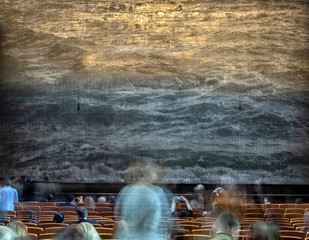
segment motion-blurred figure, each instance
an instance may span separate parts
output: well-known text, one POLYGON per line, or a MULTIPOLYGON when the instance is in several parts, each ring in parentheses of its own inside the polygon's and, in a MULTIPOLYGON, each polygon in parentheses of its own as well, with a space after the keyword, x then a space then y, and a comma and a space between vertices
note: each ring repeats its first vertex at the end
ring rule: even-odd
POLYGON ((86 240, 101 240, 101 238, 100 236, 93 225, 89 223, 85 222, 83 222, 76 226, 76 227, 83 236, 83 239, 86 240))
POLYGON ((195 188, 194 186, 194 194, 193 198, 190 203, 193 208, 194 209, 198 208, 200 209, 204 209, 204 197, 203 195, 205 188, 202 184, 198 184, 195 188))
POLYGON ((25 225, 20 221, 13 221, 15 222, 10 222, 7 226, 13 230, 16 234, 16 237, 20 238, 28 236, 28 231, 26 225, 25 225))
POLYGON ((3 188, 1 188, 0 193, 0 204, 2 208, 2 210, 9 210, 14 211, 15 208, 14 203, 14 202, 18 202, 18 194, 16 190, 17 189, 12 188, 11 185, 11 180, 9 179, 5 179, 3 188))
POLYGON ((15 232, 13 230, 6 226, 0 226, 0 240, 15 240, 16 236, 15 232))
POLYGON ((163 234, 165 233, 159 232, 159 228, 162 217, 170 212, 169 205, 164 191, 159 187, 151 184, 156 181, 159 174, 158 168, 153 164, 141 163, 140 161, 128 169, 128 180, 133 183, 125 187, 120 192, 116 201, 116 206, 115 213, 121 213, 121 218, 118 227, 114 236, 115 239, 126 240, 164 240, 163 234))
POLYGON ((251 225, 250 230, 249 228, 251 234, 250 239, 255 240, 279 240, 280 238, 280 234, 278 230, 278 226, 271 222, 263 222, 259 221, 257 222, 253 222, 251 225))
POLYGON ((230 240, 234 239, 234 236, 238 235, 239 230, 240 228, 240 224, 238 219, 236 215, 235 215, 231 213, 228 212, 220 214, 215 223, 213 229, 214 236, 210 239, 213 240, 230 240))

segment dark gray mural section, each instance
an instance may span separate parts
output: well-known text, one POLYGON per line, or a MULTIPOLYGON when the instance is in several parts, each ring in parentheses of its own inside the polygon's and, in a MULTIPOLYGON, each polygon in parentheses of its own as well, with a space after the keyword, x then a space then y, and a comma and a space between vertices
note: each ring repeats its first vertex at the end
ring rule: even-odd
POLYGON ((251 183, 258 181, 277 184, 308 183, 308 104, 309 60, 308 1, 289 2, 273 1, 243 1, 239 3, 208 1, 57 1, 39 1, 6 0, 0 1, 1 43, 1 98, 0 135, 1 175, 30 176, 34 179, 41 179, 43 173, 47 172, 53 180, 76 181, 124 182, 128 166, 136 159, 142 158, 157 163, 166 172, 160 181, 182 183, 232 181, 251 183))

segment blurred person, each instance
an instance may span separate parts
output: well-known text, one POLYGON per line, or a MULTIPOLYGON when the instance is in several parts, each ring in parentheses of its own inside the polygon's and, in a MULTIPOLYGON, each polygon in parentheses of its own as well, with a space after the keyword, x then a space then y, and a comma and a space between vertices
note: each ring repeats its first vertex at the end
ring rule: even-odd
POLYGON ((107 202, 110 203, 116 203, 116 197, 114 196, 109 196, 107 202))
POLYGON ((62 206, 71 206, 77 208, 77 207, 78 206, 73 203, 75 199, 76 198, 72 195, 69 195, 67 198, 66 202, 59 205, 62 206))
POLYGON ((121 219, 114 236, 115 239, 126 240, 163 240, 164 238, 161 234, 165 234, 159 231, 159 227, 162 216, 170 211, 165 193, 161 188, 152 184, 154 182, 161 176, 161 169, 152 163, 142 162, 136 162, 128 169, 127 180, 130 184, 121 189, 116 202, 115 212, 121 214, 121 219))
POLYGON ((100 196, 98 199, 98 203, 106 203, 106 197, 104 196, 100 196))
POLYGON ((217 187, 212 193, 210 197, 211 210, 203 212, 203 215, 205 215, 209 214, 216 217, 217 216, 218 216, 222 213, 230 210, 230 204, 228 194, 225 189, 221 188, 223 187, 217 187))
POLYGON ((14 189, 15 187, 16 182, 17 184, 17 178, 15 176, 11 176, 10 179, 11 181, 11 185, 14 189))
POLYGON ((70 226, 65 228, 64 228, 60 233, 56 235, 55 240, 84 240, 84 238, 81 232, 74 226, 70 226))
POLYGON ((280 240, 280 234, 278 228, 278 226, 273 223, 267 221, 263 222, 262 221, 258 221, 252 223, 249 229, 250 237, 250 239, 255 240, 280 240))
POLYGON ((237 216, 232 213, 226 212, 225 213, 221 213, 214 224, 213 231, 212 229, 214 236, 210 239, 213 240, 233 240, 234 236, 238 235, 238 233, 240 228, 240 224, 238 219, 237 216))
POLYGON ((35 188, 35 184, 32 181, 31 177, 27 177, 23 176, 23 188, 22 197, 22 201, 33 201, 35 200, 34 197, 35 196, 34 192, 35 188))
POLYGON ((302 204, 304 202, 303 199, 304 198, 296 198, 295 200, 295 204, 302 204))
POLYGON ((7 226, 11 229, 16 233, 16 237, 18 237, 19 238, 28 236, 28 231, 26 225, 25 225, 20 221, 13 221, 15 222, 10 222, 7 226))
POLYGON ((0 240, 15 240, 16 238, 16 233, 10 228, 6 226, 0 226, 0 240))
POLYGON ((0 193, 0 201, 2 209, 3 210, 9 210, 14 211, 15 209, 14 202, 18 202, 18 194, 16 190, 17 189, 12 188, 11 185, 11 180, 9 179, 5 179, 4 182, 4 186, 1 188, 0 193))
POLYGON ((77 204, 82 202, 82 201, 80 197, 75 197, 74 201, 76 205, 77 204))
POLYGON ((53 223, 62 223, 64 220, 64 215, 60 212, 59 212, 55 214, 53 218, 53 223))
POLYGON ((86 222, 94 224, 98 224, 98 222, 93 220, 89 220, 87 219, 88 213, 87 209, 83 207, 81 207, 77 209, 76 214, 77 212, 78 222, 76 223, 86 222))
POLYGON ((95 204, 93 198, 89 196, 88 195, 85 199, 85 206, 91 207, 95 208, 95 204))
POLYGON ((204 197, 203 195, 205 188, 202 184, 199 184, 193 188, 194 190, 194 194, 193 198, 190 203, 194 210, 195 207, 196 208, 204 209, 204 197))
POLYGON ((84 240, 101 240, 101 238, 97 231, 93 225, 87 222, 83 222, 76 226, 76 227, 83 236, 84 240))
POLYGON ((171 211, 172 217, 193 217, 193 209, 188 200, 183 196, 175 196, 171 206, 171 211), (178 210, 178 213, 176 213, 176 206, 179 201, 185 202, 186 204, 187 209, 182 208, 178 210))
POLYGON ((55 197, 55 185, 49 181, 49 176, 45 173, 43 173, 43 182, 37 182, 35 185, 36 200, 39 201, 46 201, 46 196, 51 195, 54 197, 55 197))
POLYGON ((305 232, 306 236, 308 232, 309 234, 309 210, 306 209, 306 211, 303 217, 303 220, 304 224, 303 228, 298 231, 302 231, 305 232))

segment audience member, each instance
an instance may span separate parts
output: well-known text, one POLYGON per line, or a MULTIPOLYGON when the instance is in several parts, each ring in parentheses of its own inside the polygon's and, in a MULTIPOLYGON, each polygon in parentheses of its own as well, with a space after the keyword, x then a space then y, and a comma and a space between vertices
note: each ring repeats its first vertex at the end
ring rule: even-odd
POLYGON ((132 239, 137 240, 163 240, 164 238, 161 234, 165 235, 165 233, 159 231, 159 226, 163 215, 169 211, 168 206, 166 210, 165 208, 168 202, 164 192, 161 188, 152 184, 160 175, 160 169, 153 164, 144 162, 138 162, 128 169, 127 180, 133 184, 124 187, 120 192, 116 201, 116 207, 115 212, 119 212, 121 215, 121 220, 115 233, 114 237, 115 239, 126 240, 132 239))
POLYGON ((83 222, 76 226, 76 227, 83 236, 84 240, 101 240, 101 238, 97 231, 92 224, 91 224, 87 222, 83 222))
POLYGON ((73 203, 75 199, 76 198, 72 195, 69 195, 67 198, 67 199, 66 203, 63 203, 59 205, 62 206, 71 206, 76 208, 78 206, 73 203))
POLYGON ((35 184, 32 182, 31 177, 25 177, 24 176, 23 181, 24 179, 23 186, 22 201, 34 201, 35 199, 34 194, 35 188, 35 184))
POLYGON ((76 214, 77 212, 78 222, 76 223, 86 222, 94 224, 98 224, 98 222, 93 220, 89 220, 87 219, 88 213, 87 209, 83 207, 81 207, 77 209, 76 214))
POLYGON ((54 199, 55 195, 55 185, 49 181, 49 178, 47 174, 45 173, 43 173, 43 182, 38 182, 35 184, 36 200, 39 201, 46 201, 46 196, 51 195, 52 195, 54 199))
POLYGON ((309 232, 309 210, 306 210, 305 215, 304 213, 303 220, 304 224, 301 230, 301 231, 305 232, 306 235, 306 237, 309 232))
POLYGON ((53 195, 52 194, 48 194, 46 197, 46 201, 49 202, 53 202, 55 200, 53 195))
POLYGON ((295 200, 295 204, 302 204, 303 202, 303 198, 296 198, 295 200))
POLYGON ((18 194, 16 190, 17 189, 12 188, 11 185, 11 180, 9 179, 5 179, 4 182, 4 187, 1 188, 0 193, 0 200, 2 207, 3 210, 9 210, 14 211, 15 208, 14 203, 14 202, 18 202, 18 194))
POLYGON ((85 199, 85 206, 91 207, 95 208, 95 204, 93 198, 89 196, 88 195, 85 199))
POLYGON ((100 196, 98 200, 99 203, 106 203, 106 197, 104 196, 100 196))
POLYGON ((249 231, 251 234, 250 239, 255 240, 280 240, 280 234, 278 230, 278 226, 271 222, 265 222, 259 221, 257 222, 253 222, 250 227, 249 231))
POLYGON ((194 194, 193 198, 190 203, 191 203, 191 205, 193 209, 197 208, 204 209, 204 197, 203 195, 205 188, 202 184, 198 184, 195 188, 194 186, 194 194))
POLYGON ((53 220, 54 223, 62 223, 64 220, 64 215, 61 213, 59 212, 55 214, 53 220))
POLYGON ((7 226, 13 230, 16 234, 16 238, 17 237, 19 238, 28 236, 28 231, 26 225, 25 225, 20 221, 13 221, 15 222, 10 222, 7 226))
POLYGON ((15 240, 16 237, 16 233, 10 228, 6 226, 0 226, 0 240, 15 240))
POLYGON ((69 227, 64 228, 60 233, 56 235, 55 240, 84 240, 84 238, 82 234, 77 228, 73 226, 69 226, 69 227))
POLYGON ((203 212, 203 215, 210 215, 216 217, 220 215, 222 213, 228 211, 230 211, 230 201, 228 195, 228 193, 221 187, 217 187, 212 193, 210 197, 210 202, 212 209, 208 211, 203 212))
POLYGON ((74 199, 75 203, 76 204, 83 202, 82 201, 81 197, 75 197, 75 201, 74 199))
POLYGON ((174 201, 172 203, 171 207, 171 211, 172 217, 193 217, 193 211, 192 207, 187 199, 183 196, 176 196, 175 198, 174 196, 174 201), (185 202, 187 209, 181 208, 178 211, 178 215, 176 212, 176 208, 177 202, 181 202, 179 201, 185 202))
POLYGON ((214 225, 213 231, 214 235, 211 239, 214 240, 233 240, 233 236, 238 235, 239 227, 240 229, 240 224, 238 218, 234 214, 227 212, 226 212, 219 215, 214 225))

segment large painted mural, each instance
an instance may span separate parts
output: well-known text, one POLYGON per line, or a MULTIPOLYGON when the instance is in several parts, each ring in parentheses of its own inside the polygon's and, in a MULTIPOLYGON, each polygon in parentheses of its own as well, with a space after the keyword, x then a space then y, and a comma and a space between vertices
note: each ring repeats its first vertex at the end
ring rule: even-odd
POLYGON ((280 184, 308 183, 309 147, 308 87, 309 79, 309 1, 271 1, 157 0, 0 0, 1 81, 0 136, 1 175, 31 176, 35 180, 40 179, 45 171, 53 181, 85 181, 124 182, 128 166, 136 159, 145 159, 161 166, 166 171, 160 181, 166 183, 211 183, 226 179, 244 183, 262 182, 280 184))

